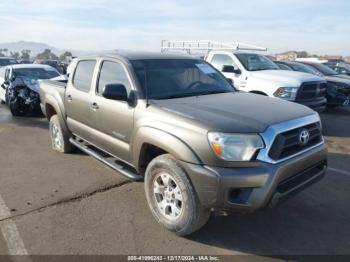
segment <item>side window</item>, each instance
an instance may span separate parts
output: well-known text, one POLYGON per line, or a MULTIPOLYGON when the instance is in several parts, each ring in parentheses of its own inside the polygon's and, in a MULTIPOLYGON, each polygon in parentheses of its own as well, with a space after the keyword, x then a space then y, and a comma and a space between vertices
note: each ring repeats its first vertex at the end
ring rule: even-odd
POLYGON ((5 72, 6 68, 5 67, 1 67, 3 68, 0 68, 0 77, 4 79, 5 79, 5 72))
POLYGON ((84 92, 89 92, 90 89, 96 62, 95 60, 83 60, 78 63, 74 74, 73 82, 73 86, 77 89, 84 92))
POLYGON ((228 65, 232 66, 237 67, 232 58, 227 55, 221 54, 215 54, 212 59, 211 63, 214 67, 220 71, 222 71, 223 67, 223 66, 228 65))
POLYGON ((102 93, 106 84, 123 84, 127 89, 128 90, 130 86, 130 84, 126 73, 122 65, 116 62, 106 61, 104 61, 101 68, 100 75, 98 82, 97 90, 97 94, 102 95, 102 93))
POLYGON ((5 80, 9 80, 10 76, 10 70, 7 68, 5 72, 5 80))

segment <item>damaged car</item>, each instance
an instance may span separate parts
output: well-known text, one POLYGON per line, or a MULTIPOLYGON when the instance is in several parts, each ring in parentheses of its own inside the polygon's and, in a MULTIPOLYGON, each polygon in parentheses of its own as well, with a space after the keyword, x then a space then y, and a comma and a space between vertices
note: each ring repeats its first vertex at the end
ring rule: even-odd
POLYGON ((22 116, 26 114, 35 114, 41 112, 40 106, 39 89, 38 81, 46 79, 54 79, 58 80, 62 77, 56 69, 50 66, 44 65, 32 65, 23 64, 19 65, 13 65, 4 67, 0 69, 0 100, 8 105, 13 116, 22 116))

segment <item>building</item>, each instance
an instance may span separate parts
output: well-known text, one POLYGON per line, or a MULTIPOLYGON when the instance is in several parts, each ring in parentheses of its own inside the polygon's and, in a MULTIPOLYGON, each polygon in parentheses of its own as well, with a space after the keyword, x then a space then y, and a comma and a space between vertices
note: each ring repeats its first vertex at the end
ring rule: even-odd
POLYGON ((279 61, 286 60, 290 61, 294 61, 298 56, 298 52, 294 51, 287 51, 289 52, 285 52, 280 54, 276 54, 276 60, 279 61))

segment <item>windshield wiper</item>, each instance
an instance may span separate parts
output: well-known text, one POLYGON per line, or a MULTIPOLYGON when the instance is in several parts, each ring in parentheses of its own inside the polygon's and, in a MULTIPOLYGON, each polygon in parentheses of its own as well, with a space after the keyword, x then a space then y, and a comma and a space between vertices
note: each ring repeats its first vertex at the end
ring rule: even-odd
POLYGON ((152 98, 152 99, 159 100, 171 99, 187 97, 196 96, 208 95, 212 94, 225 93, 229 93, 234 91, 223 90, 219 91, 217 90, 213 91, 215 90, 201 93, 191 93, 185 94, 187 93, 181 94, 176 94, 167 96, 159 97, 152 98))
POLYGON ((223 90, 219 91, 215 90, 216 91, 212 90, 214 91, 210 91, 197 94, 194 96, 200 96, 213 94, 226 93, 230 93, 234 91, 223 90))
POLYGON ((159 100, 168 99, 180 98, 185 97, 196 96, 196 94, 176 94, 172 95, 160 97, 156 97, 151 99, 159 100))

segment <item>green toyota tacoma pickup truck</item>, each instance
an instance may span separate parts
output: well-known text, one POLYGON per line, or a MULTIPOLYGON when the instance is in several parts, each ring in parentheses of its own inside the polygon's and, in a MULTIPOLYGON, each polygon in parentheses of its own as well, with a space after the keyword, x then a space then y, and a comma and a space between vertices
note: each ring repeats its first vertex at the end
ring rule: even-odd
POLYGON ((197 230, 207 222, 211 212, 236 211, 248 212, 278 204, 323 177, 327 167, 327 150, 322 135, 319 115, 307 107, 278 99, 236 91, 223 75, 205 61, 186 56, 152 53, 120 53, 82 58, 75 61, 67 83, 43 80, 40 84, 41 107, 49 122, 53 150, 66 153, 78 148, 101 161, 121 174, 133 180, 144 180, 146 198, 151 211, 160 224, 179 235, 187 235, 197 230))

